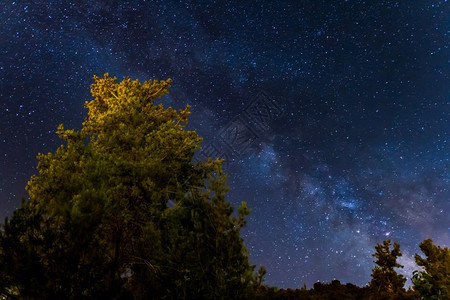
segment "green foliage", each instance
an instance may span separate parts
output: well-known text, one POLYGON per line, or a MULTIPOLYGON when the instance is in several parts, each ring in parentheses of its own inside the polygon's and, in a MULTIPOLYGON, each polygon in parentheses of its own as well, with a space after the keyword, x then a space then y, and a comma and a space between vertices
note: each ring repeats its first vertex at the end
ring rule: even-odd
POLYGON ((397 258, 402 256, 399 243, 394 243, 392 251, 390 250, 391 240, 386 240, 381 244, 377 244, 375 248, 376 252, 372 255, 376 258, 375 262, 376 266, 372 271, 372 279, 369 284, 373 299, 402 299, 405 293, 404 286, 406 279, 395 271, 394 268, 402 268, 403 266, 397 263, 397 258))
POLYGON ((253 287, 261 283, 263 274, 253 275, 254 267, 249 264, 247 251, 240 236, 240 230, 245 224, 245 217, 250 212, 244 201, 238 211, 237 216, 233 216, 233 207, 224 199, 228 190, 220 159, 194 163, 192 159, 202 140, 195 131, 186 130, 190 106, 178 111, 153 102, 167 93, 172 80, 141 82, 126 79, 119 83, 105 73, 104 78, 94 77, 95 82, 91 87, 93 100, 85 103, 89 113, 80 131, 66 130, 61 124, 56 132, 65 143, 52 153, 38 155, 38 175, 33 176, 26 187, 30 197, 14 215, 11 220, 6 220, 0 235, 0 292, 9 297, 41 299, 60 298, 115 298, 119 297, 141 299, 180 298, 207 298, 230 299, 242 297, 253 287), (176 205, 172 208, 166 204, 170 201, 176 205))
POLYGON ((444 248, 434 245, 432 239, 427 239, 419 245, 426 258, 423 258, 417 254, 415 256, 416 263, 424 269, 423 271, 414 271, 413 282, 414 289, 420 293, 422 299, 432 299, 441 300, 450 298, 450 249, 446 247, 444 248))

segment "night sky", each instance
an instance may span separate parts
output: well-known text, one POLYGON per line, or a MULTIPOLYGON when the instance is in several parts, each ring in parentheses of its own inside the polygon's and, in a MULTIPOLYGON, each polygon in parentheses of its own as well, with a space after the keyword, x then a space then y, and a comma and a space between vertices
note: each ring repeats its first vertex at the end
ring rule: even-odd
POLYGON ((142 80, 173 78, 172 93, 161 100, 164 105, 178 108, 191 104, 192 112, 189 127, 204 137, 205 150, 197 156, 212 154, 227 158, 230 190, 228 200, 235 206, 245 200, 253 211, 242 234, 253 264, 267 267, 266 284, 281 287, 300 288, 305 282, 309 289, 315 281, 329 282, 333 279, 363 285, 369 283, 375 244, 389 238, 400 243, 404 254, 400 261, 405 267, 404 272, 409 278, 415 267, 413 258, 422 239, 431 238, 440 246, 450 246, 450 65, 449 61, 450 11, 447 1, 269 1, 167 1, 1 1, 0 9, 0 218, 8 217, 19 205, 27 181, 36 171, 36 153, 53 152, 61 143, 55 132, 58 125, 79 129, 87 113, 83 102, 91 99, 89 90, 93 75, 101 76, 107 72, 121 80, 125 77, 142 80))

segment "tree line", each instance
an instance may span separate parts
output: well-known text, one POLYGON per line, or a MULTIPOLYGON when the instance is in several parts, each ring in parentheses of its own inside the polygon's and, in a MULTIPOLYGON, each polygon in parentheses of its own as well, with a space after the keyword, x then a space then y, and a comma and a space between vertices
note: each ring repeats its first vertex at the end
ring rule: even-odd
POLYGON ((127 78, 120 82, 106 74, 103 78, 95 77, 91 88, 92 100, 86 102, 88 114, 80 130, 65 129, 61 124, 56 131, 64 143, 54 153, 38 154, 38 175, 32 176, 26 187, 29 197, 24 199, 11 218, 6 218, 0 230, 0 296, 10 299, 419 299, 449 299, 450 249, 438 247, 427 239, 420 246, 426 257, 415 256, 417 263, 425 269, 414 273, 412 290, 404 290, 405 278, 396 273, 395 268, 401 267, 396 260, 401 254, 400 245, 386 241, 376 246, 376 263, 369 286, 361 288, 351 284, 343 285, 336 280, 328 284, 316 283, 313 289, 281 290, 264 284, 265 269, 249 264, 249 255, 239 234, 250 211, 244 200, 236 211, 225 199, 228 188, 220 159, 194 162, 194 154, 200 147, 202 139, 197 133, 186 129, 190 109, 165 108, 155 102, 167 94, 172 80, 150 80, 143 83, 127 78))
POLYGON ((275 287, 262 286, 258 287, 258 295, 259 299, 368 299, 381 299, 385 300, 394 299, 404 300, 425 299, 442 300, 450 298, 450 249, 434 245, 432 239, 428 239, 420 243, 420 248, 425 255, 425 257, 415 254, 415 261, 423 269, 414 271, 412 275, 412 286, 406 291, 405 286, 406 278, 402 275, 397 273, 396 268, 404 267, 397 262, 398 257, 402 256, 399 244, 394 242, 391 249, 391 240, 385 240, 381 244, 377 244, 373 255, 376 259, 374 262, 376 266, 372 269, 371 280, 367 286, 359 287, 350 283, 343 285, 337 280, 324 284, 320 282, 316 282, 312 289, 308 290, 305 285, 299 289, 278 289, 275 287))

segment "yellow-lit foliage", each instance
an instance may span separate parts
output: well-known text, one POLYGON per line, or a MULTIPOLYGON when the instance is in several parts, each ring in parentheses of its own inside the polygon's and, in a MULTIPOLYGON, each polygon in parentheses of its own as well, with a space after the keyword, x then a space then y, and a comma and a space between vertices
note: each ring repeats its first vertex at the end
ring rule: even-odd
MULTIPOLYGON (((20 240, 17 245, 32 257, 36 272, 42 276, 34 277, 31 286, 25 277, 19 292, 23 295, 30 293, 33 298, 37 293, 45 298, 81 297, 104 298, 106 294, 111 298, 125 291, 138 299, 159 298, 202 297, 231 299, 243 294, 253 278, 253 267, 249 265, 247 252, 239 235, 249 210, 243 202, 236 217, 232 216, 233 208, 224 198, 228 189, 221 167, 221 159, 193 162, 193 157, 202 140, 195 131, 186 130, 186 126, 190 112, 189 107, 178 110, 154 102, 168 93, 172 80, 161 81, 151 80, 143 83, 127 78, 119 83, 106 73, 103 78, 95 77, 91 89, 93 99, 85 104, 89 112, 80 130, 67 130, 61 124, 56 132, 65 143, 52 153, 38 155, 38 175, 32 176, 26 187, 31 200, 16 215, 33 225, 11 229, 20 240)), ((14 274, 22 272, 12 265, 7 272, 14 274)), ((4 256, 4 262, 12 258, 4 256)), ((12 256, 21 255, 11 251, 12 256)))

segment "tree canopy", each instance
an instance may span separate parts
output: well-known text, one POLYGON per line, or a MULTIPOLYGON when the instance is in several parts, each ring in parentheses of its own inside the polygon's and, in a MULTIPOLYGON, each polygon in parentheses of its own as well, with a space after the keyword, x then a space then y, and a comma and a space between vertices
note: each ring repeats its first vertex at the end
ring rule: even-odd
POLYGON ((200 148, 201 139, 195 131, 186 130, 190 107, 178 110, 154 102, 168 93, 171 80, 160 81, 152 80, 143 83, 127 78, 120 82, 106 74, 103 78, 95 77, 91 89, 93 99, 85 104, 88 109, 88 115, 80 130, 67 130, 61 124, 56 132, 64 142, 54 153, 38 154, 38 175, 32 176, 26 188, 30 196, 4 225, 0 237, 0 292, 9 297, 41 299, 68 297, 72 299, 105 297, 138 299, 167 298, 207 298, 230 299, 241 297, 257 279, 248 260, 248 253, 239 234, 249 210, 244 201, 236 214, 225 198, 228 189, 220 160, 193 161, 194 152, 200 148))
POLYGON ((423 268, 423 271, 414 271, 413 282, 414 288, 418 291, 423 299, 434 299, 438 300, 450 298, 450 249, 446 247, 442 248, 433 244, 432 239, 428 239, 419 244, 420 248, 426 257, 424 258, 417 254, 415 256, 416 263, 423 268))

